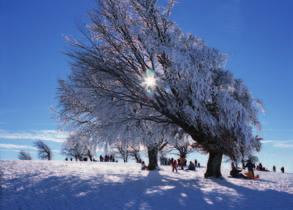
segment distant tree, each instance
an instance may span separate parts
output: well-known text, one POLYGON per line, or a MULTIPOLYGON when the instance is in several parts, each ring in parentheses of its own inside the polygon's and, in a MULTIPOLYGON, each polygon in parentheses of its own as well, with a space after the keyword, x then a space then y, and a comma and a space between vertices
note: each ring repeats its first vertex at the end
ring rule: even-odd
POLYGON ((122 158, 124 162, 128 162, 128 161, 130 157, 134 158, 136 162, 139 162, 141 160, 140 155, 140 145, 131 145, 127 143, 123 142, 119 142, 114 145, 114 150, 115 148, 117 152, 122 158))
POLYGON ((78 141, 75 140, 71 137, 70 137, 63 143, 61 151, 62 154, 68 157, 72 157, 75 158, 76 162, 78 160, 82 161, 82 160, 84 153, 83 145, 78 141))
POLYGON ((190 144, 186 142, 181 144, 176 144, 174 145, 174 149, 177 150, 179 156, 182 157, 186 158, 188 154, 194 151, 190 145, 190 144))
POLYGON ((75 133, 71 135, 70 135, 64 143, 63 142, 61 153, 68 157, 73 157, 77 162, 77 160, 81 161, 85 159, 86 157, 91 161, 93 161, 93 159, 96 153, 96 146, 97 146, 95 141, 91 141, 91 138, 81 133, 75 133))
POLYGON ((182 157, 186 158, 188 154, 189 154, 195 150, 192 145, 193 143, 191 137, 187 134, 181 129, 180 128, 174 137, 175 140, 174 141, 175 143, 170 146, 174 148, 176 152, 180 157, 182 157))
POLYGON ((31 154, 29 152, 22 150, 21 150, 18 155, 18 159, 21 160, 32 160, 31 154))
POLYGON ((114 147, 117 151, 119 155, 120 155, 124 162, 128 162, 129 154, 129 145, 127 143, 123 142, 120 142, 116 143, 114 147))
POLYGON ((45 160, 52 160, 52 152, 48 145, 46 145, 43 141, 39 140, 39 141, 34 142, 34 146, 38 149, 38 154, 40 159, 45 160))
POLYGON ((141 159, 140 154, 140 145, 136 146, 130 146, 129 151, 129 155, 135 159, 137 163, 140 162, 141 159))

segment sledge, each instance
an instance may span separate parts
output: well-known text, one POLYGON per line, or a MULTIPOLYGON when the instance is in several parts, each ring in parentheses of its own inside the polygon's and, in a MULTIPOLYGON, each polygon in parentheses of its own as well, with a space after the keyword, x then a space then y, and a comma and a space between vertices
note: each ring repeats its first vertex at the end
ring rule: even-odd
POLYGON ((259 179, 260 178, 259 175, 253 176, 254 175, 250 172, 245 172, 244 174, 247 178, 252 179, 259 179))

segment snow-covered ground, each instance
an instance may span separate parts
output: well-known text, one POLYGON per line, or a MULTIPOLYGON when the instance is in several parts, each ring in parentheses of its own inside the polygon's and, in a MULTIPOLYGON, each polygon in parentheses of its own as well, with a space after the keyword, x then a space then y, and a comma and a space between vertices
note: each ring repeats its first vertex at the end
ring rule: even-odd
POLYGON ((180 170, 177 174, 171 172, 170 167, 163 167, 158 171, 149 172, 140 170, 140 164, 108 163, 71 162, 59 161, 0 161, 1 179, 0 209, 7 210, 68 210, 72 209, 85 210, 89 209, 102 210, 120 210, 124 209, 161 210, 195 209, 200 210, 208 209, 225 210, 233 209, 242 210, 293 210, 293 174, 284 174, 268 172, 257 172, 262 179, 256 180, 244 180, 227 178, 227 171, 224 169, 224 179, 219 180, 203 179, 204 168, 194 172, 180 170))

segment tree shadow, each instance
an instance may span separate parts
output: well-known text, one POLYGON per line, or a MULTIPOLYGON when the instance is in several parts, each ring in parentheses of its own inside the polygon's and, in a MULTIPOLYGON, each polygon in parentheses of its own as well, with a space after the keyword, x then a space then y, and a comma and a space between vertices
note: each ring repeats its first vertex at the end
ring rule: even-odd
POLYGON ((111 173, 106 176, 99 174, 93 177, 82 178, 81 176, 58 176, 50 175, 44 179, 38 180, 38 174, 25 174, 20 176, 15 179, 6 180, 6 186, 3 190, 3 197, 1 201, 1 209, 12 210, 28 210, 75 209, 92 210, 90 209, 107 210, 123 209, 132 210, 164 210, 193 209, 235 209, 239 210, 256 209, 277 209, 288 210, 293 207, 292 198, 292 194, 272 190, 260 191, 251 189, 233 184, 224 179, 222 180, 206 180, 202 178, 198 178, 193 180, 185 180, 179 177, 166 175, 162 176, 159 171, 151 171, 146 176, 132 175, 124 175, 111 173))

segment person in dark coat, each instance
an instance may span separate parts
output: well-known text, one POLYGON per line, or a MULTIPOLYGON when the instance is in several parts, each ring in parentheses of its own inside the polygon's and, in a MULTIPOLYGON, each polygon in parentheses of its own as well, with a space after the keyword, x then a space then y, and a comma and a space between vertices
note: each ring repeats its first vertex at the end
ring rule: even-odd
POLYGON ((276 166, 273 166, 273 172, 276 172, 276 166))
POLYGON ((246 179, 247 177, 242 174, 240 169, 237 168, 233 162, 231 164, 231 169, 230 173, 231 177, 236 178, 242 178, 246 179))
POLYGON ((102 155, 101 154, 99 158, 101 163, 102 161, 103 163, 104 159, 102 155))
POLYGON ((248 160, 245 166, 246 169, 247 167, 248 171, 249 172, 250 172, 253 178, 254 176, 255 178, 254 172, 255 164, 253 164, 251 160, 248 160))
POLYGON ((188 170, 190 170, 195 171, 195 165, 191 160, 188 166, 188 170))
POLYGON ((284 167, 282 165, 281 170, 281 172, 284 173, 285 171, 284 167))

